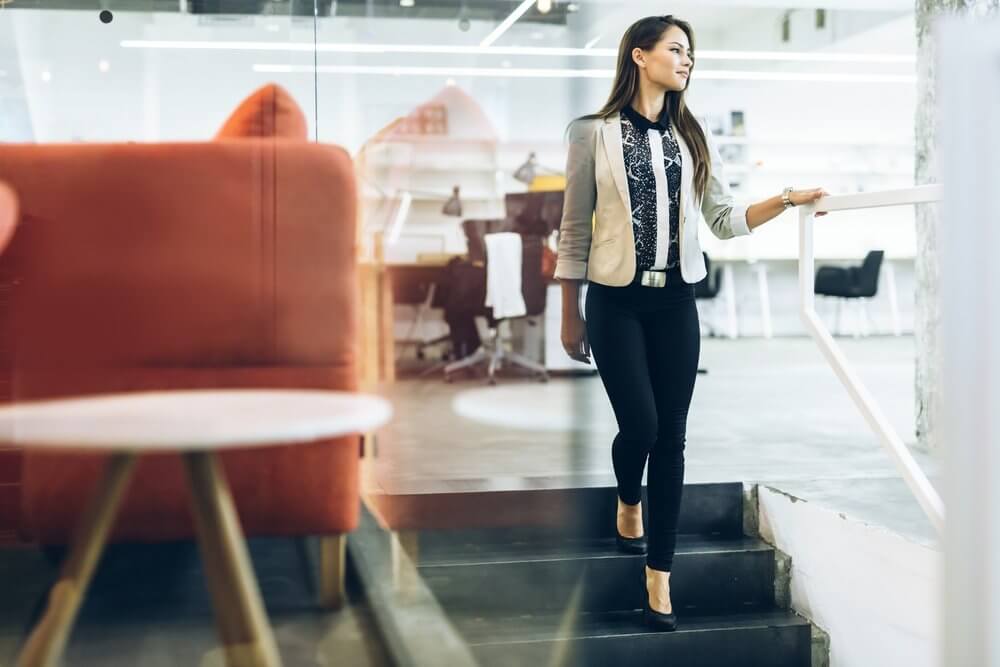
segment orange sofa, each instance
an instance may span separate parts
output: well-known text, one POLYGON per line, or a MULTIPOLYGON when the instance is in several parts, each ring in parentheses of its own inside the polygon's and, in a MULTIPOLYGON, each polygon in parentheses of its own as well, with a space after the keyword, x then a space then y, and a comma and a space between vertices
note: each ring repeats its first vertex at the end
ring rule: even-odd
MULTIPOLYGON (((13 188, 20 206, 20 223, 0 262, 0 351, 6 400, 20 401, 70 395, 158 389, 276 387, 357 390, 357 342, 356 189, 351 159, 343 149, 304 142, 305 123, 292 114, 293 137, 254 121, 238 131, 252 136, 204 143, 88 145, 0 145, 0 178, 13 188)), ((333 581, 323 581, 328 604, 337 605, 342 588, 344 535, 357 525, 359 509, 359 438, 349 437, 309 445, 229 452, 221 455, 246 535, 325 535, 323 554, 333 581)), ((66 543, 104 460, 93 454, 22 452, 0 442, 0 530, 16 528, 21 539, 47 543, 66 543)), ((113 540, 157 541, 193 536, 181 464, 174 454, 141 458, 129 492, 118 517, 113 540)), ((273 85, 250 99, 234 116, 283 118, 275 99, 289 100, 273 85)))

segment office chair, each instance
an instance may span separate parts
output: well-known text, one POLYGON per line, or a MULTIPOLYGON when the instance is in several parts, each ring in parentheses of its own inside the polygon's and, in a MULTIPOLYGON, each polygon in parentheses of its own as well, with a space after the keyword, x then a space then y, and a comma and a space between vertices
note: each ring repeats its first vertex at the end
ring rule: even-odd
MULTIPOLYGON (((714 300, 718 295, 721 289, 722 281, 722 269, 717 267, 712 271, 711 261, 707 253, 703 252, 703 256, 707 272, 706 276, 702 280, 695 284, 695 298, 702 300, 714 300)), ((714 316, 711 322, 705 322, 705 325, 708 330, 710 336, 716 336, 716 330, 714 316)))
POLYGON ((534 372, 539 381, 546 382, 549 377, 544 366, 517 353, 503 349, 504 329, 508 330, 511 319, 532 318, 544 313, 546 300, 546 285, 542 275, 542 256, 543 236, 522 234, 522 293, 526 307, 526 314, 517 318, 493 319, 491 310, 485 309, 485 291, 486 253, 485 234, 506 231, 507 221, 492 219, 488 220, 469 220, 462 222, 469 244, 468 262, 482 271, 482 289, 465 290, 463 298, 469 308, 486 316, 489 326, 490 336, 472 355, 448 365, 444 370, 445 382, 451 382, 453 373, 483 363, 487 363, 487 382, 491 385, 496 385, 496 371, 506 365, 518 367, 534 372))
POLYGON ((841 307, 846 300, 853 300, 857 307, 854 335, 858 337, 860 327, 857 325, 863 316, 865 324, 865 332, 867 333, 868 323, 867 300, 877 295, 880 271, 884 256, 884 250, 873 250, 868 253, 860 266, 841 267, 837 266, 822 266, 818 268, 815 276, 814 291, 815 295, 837 297, 836 320, 834 331, 840 333, 841 307))

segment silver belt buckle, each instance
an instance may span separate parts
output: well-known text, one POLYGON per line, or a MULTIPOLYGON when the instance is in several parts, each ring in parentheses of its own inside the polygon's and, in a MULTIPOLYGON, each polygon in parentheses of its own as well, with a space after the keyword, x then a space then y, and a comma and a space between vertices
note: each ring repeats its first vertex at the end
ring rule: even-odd
POLYGON ((664 287, 666 284, 666 273, 662 271, 647 271, 642 271, 641 280, 641 285, 648 287, 664 287))

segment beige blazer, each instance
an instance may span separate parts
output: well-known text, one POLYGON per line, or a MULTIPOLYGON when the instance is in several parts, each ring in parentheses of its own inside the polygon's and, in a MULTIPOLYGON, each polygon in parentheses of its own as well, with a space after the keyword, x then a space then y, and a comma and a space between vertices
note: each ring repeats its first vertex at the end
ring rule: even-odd
MULTIPOLYGON (((633 280, 636 270, 636 257, 629 192, 624 159, 620 115, 616 114, 608 119, 582 119, 574 121, 570 127, 563 217, 561 223, 555 276, 560 279, 585 279, 610 286, 626 286, 633 280)), ((692 156, 684 140, 677 136, 682 158, 682 176, 680 197, 679 243, 681 275, 686 283, 697 283, 705 277, 706 269, 698 239, 698 221, 704 218, 715 235, 722 239, 750 234, 746 219, 746 206, 734 204, 724 174, 721 158, 704 121, 699 121, 708 140, 711 159, 711 177, 703 202, 693 193, 692 156)))

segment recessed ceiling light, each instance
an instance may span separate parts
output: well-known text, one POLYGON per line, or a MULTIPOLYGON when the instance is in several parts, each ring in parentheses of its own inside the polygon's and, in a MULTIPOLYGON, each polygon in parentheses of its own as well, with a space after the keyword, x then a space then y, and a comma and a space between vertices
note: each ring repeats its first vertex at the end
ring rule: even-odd
POLYGON ((414 0, 400 0, 400 6, 403 7, 413 7, 415 4, 414 0))
MULTIPOLYGON (((612 79, 616 72, 612 69, 519 68, 449 67, 331 65, 327 66, 270 64, 255 64, 252 68, 254 72, 275 73, 315 73, 408 76, 448 76, 506 78, 579 78, 612 79)), ((840 73, 827 73, 701 70, 698 76, 698 80, 791 82, 874 83, 916 84, 916 75, 875 75, 840 73)))
MULTIPOLYGON (((610 60, 617 57, 617 48, 538 47, 455 45, 347 43, 282 42, 259 41, 121 40, 120 47, 126 48, 205 50, 321 52, 352 53, 380 53, 475 55, 606 58, 610 60)), ((904 54, 874 53, 831 53, 700 50, 697 55, 702 62, 709 60, 752 60, 782 62, 818 62, 916 64, 916 56, 904 54)))
POLYGON ((98 62, 98 67, 99 71, 103 73, 107 73, 110 69, 110 64, 107 60, 103 59, 98 62))
POLYGON ((52 77, 51 71, 45 70, 41 72, 41 77, 42 81, 47 83, 51 81, 52 77))
POLYGON ((545 14, 551 11, 553 3, 552 0, 537 0, 537 8, 540 13, 545 14))

